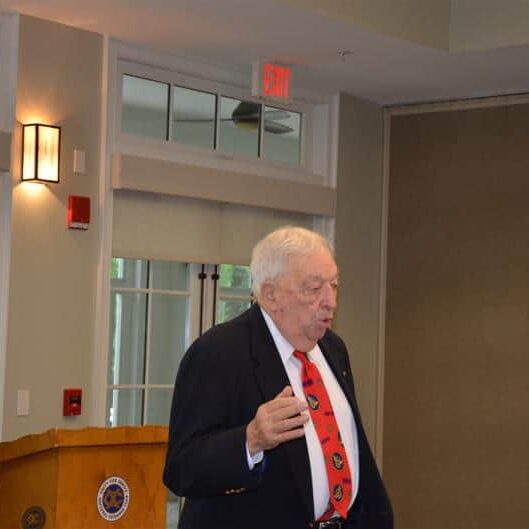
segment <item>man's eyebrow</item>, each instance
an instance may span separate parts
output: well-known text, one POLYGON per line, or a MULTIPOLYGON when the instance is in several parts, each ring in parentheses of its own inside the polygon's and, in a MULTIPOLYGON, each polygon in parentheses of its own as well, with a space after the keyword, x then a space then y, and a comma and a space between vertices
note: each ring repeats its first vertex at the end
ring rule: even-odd
POLYGON ((309 276, 305 278, 304 282, 316 281, 320 282, 331 281, 338 281, 339 279, 339 275, 337 274, 328 279, 328 280, 323 277, 324 276, 319 275, 315 275, 309 276))
POLYGON ((307 276, 305 279, 305 281, 322 281, 324 280, 322 276, 320 275, 310 275, 312 276, 307 276))

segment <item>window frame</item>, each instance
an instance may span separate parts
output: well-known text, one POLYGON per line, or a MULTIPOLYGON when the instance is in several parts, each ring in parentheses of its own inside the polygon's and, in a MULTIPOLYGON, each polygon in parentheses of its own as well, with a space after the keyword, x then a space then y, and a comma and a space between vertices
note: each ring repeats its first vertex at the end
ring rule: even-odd
MULTIPOLYGON (((144 338, 142 356, 136 360, 144 365, 142 383, 120 383, 115 380, 109 380, 108 373, 110 365, 112 342, 111 313, 108 314, 110 331, 109 335, 105 385, 105 424, 110 427, 125 425, 121 423, 114 424, 110 423, 109 411, 110 401, 114 399, 110 392, 114 390, 137 390, 142 392, 141 399, 140 425, 152 424, 148 418, 149 390, 156 389, 167 389, 172 393, 174 386, 174 380, 167 384, 152 383, 149 379, 149 368, 151 356, 152 306, 154 295, 163 295, 173 297, 186 297, 188 301, 183 355, 194 340, 213 326, 219 323, 217 311, 221 300, 247 301, 251 305, 252 301, 251 286, 248 287, 248 294, 236 293, 222 293, 219 274, 222 265, 187 263, 188 269, 188 286, 186 290, 165 289, 153 287, 153 268, 152 263, 160 260, 149 258, 130 258, 123 256, 113 256, 112 259, 129 259, 145 262, 147 269, 146 284, 138 286, 124 286, 111 284, 110 293, 111 298, 116 293, 128 293, 145 295, 145 317, 143 322, 144 338), (198 278, 202 274, 206 274, 203 279, 198 278)), ((165 261, 171 263, 183 263, 180 261, 165 261)), ((230 263, 236 266, 243 266, 249 268, 249 265, 241 265, 230 263)), ((119 392, 115 399, 119 401, 119 392)))
MULTIPOLYGON (((313 147, 316 127, 322 124, 321 106, 299 101, 283 104, 267 101, 251 96, 249 88, 238 85, 232 85, 191 76, 169 70, 118 59, 115 92, 115 117, 112 131, 115 142, 115 151, 125 154, 137 154, 180 162, 191 165, 231 170, 275 178, 329 185, 327 174, 321 174, 320 167, 313 167, 311 161, 318 158, 307 154, 313 147), (170 85, 168 106, 170 113, 173 105, 173 85, 218 95, 217 106, 221 96, 252 102, 261 105, 263 110, 266 105, 301 114, 301 133, 299 165, 265 159, 261 157, 227 153, 217 149, 208 149, 172 140, 172 127, 169 126, 168 139, 162 140, 121 132, 122 114, 122 75, 129 75, 170 85)), ((258 151, 262 151, 264 120, 261 120, 258 151)), ((218 119, 216 131, 218 141, 218 119)))
MULTIPOLYGON (((107 354, 107 360, 105 384, 105 425, 108 421, 109 392, 113 390, 139 390, 143 392, 142 399, 141 425, 152 424, 146 421, 148 409, 149 389, 167 389, 172 392, 174 385, 174 381, 168 384, 158 384, 149 382, 149 365, 151 354, 152 305, 152 295, 161 295, 173 297, 186 297, 189 303, 187 309, 187 317, 189 324, 185 329, 185 348, 184 352, 198 335, 197 316, 200 309, 200 303, 198 285, 194 279, 199 270, 199 265, 189 263, 188 278, 189 283, 187 291, 152 288, 153 270, 151 264, 155 259, 144 258, 139 260, 147 262, 147 285, 140 287, 120 286, 110 285, 110 298, 117 292, 125 293, 144 294, 146 298, 145 311, 145 340, 142 360, 144 364, 143 382, 138 384, 109 383, 108 373, 110 354, 107 354)), ((109 311, 109 334, 108 349, 110 353, 112 335, 111 334, 110 320, 112 316, 109 311)), ((112 259, 128 259, 123 256, 113 256, 112 259)))

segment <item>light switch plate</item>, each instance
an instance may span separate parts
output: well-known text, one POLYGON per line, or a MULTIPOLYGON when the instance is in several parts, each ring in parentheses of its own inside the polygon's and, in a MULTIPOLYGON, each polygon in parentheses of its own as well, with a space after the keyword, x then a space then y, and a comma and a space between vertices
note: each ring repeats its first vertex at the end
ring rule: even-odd
POLYGON ((29 416, 30 393, 28 389, 22 389, 17 391, 17 405, 16 416, 29 416))
POLYGON ((73 167, 74 173, 79 174, 85 174, 86 168, 85 151, 76 149, 74 149, 73 155, 73 167))

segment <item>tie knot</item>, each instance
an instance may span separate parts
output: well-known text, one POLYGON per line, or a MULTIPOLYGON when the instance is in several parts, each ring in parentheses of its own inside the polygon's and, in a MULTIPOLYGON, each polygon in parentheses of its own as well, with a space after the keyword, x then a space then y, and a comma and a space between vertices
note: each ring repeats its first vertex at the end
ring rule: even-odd
POLYGON ((296 350, 293 353, 293 354, 296 358, 302 362, 304 362, 308 361, 307 353, 296 350))

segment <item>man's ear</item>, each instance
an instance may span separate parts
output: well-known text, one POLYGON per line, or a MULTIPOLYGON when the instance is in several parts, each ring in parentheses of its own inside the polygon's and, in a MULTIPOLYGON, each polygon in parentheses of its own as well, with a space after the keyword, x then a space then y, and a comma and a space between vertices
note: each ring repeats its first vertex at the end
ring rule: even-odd
POLYGON ((275 287, 273 283, 269 281, 265 281, 262 285, 260 294, 261 302, 264 303, 264 308, 273 311, 275 307, 276 303, 276 291, 275 287))

